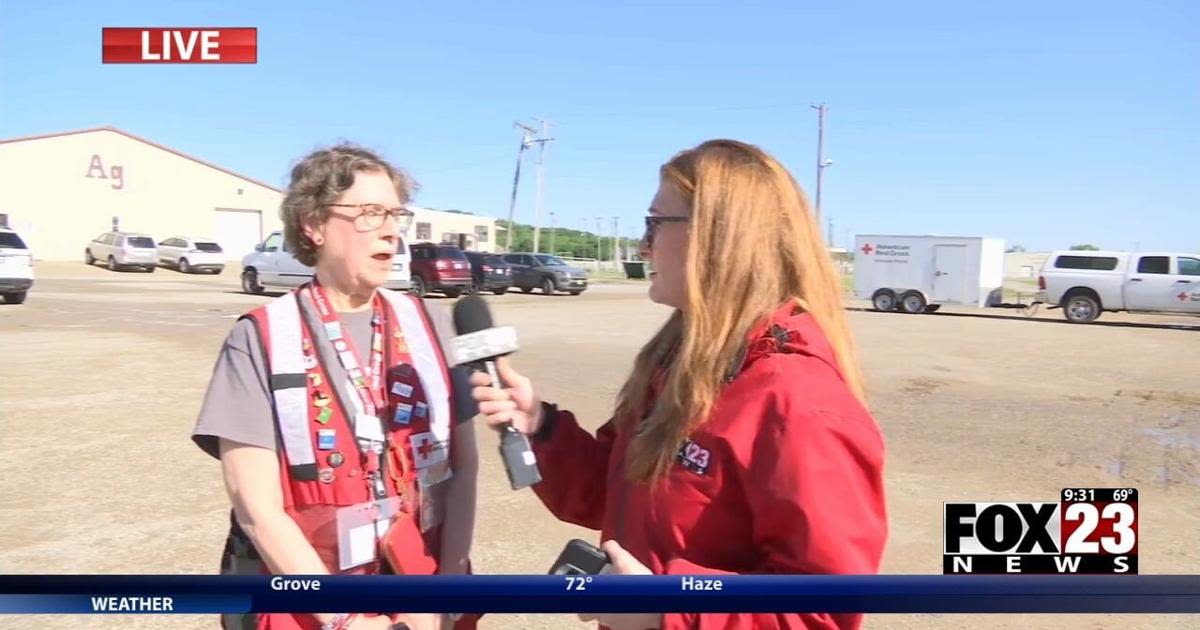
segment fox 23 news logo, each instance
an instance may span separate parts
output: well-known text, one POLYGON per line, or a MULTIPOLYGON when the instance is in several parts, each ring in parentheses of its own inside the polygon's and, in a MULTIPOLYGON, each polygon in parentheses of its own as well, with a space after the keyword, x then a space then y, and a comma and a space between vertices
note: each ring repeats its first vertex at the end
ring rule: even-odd
POLYGON ((943 574, 1137 574, 1138 493, 1136 489, 1067 488, 1061 491, 1060 502, 945 502, 944 507, 944 535, 943 574))

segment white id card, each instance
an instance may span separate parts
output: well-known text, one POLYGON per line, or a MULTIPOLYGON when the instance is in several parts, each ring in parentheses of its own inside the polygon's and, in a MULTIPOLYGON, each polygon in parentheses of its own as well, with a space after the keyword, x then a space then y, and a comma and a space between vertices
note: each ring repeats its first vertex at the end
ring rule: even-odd
POLYGON ((356 437, 365 440, 376 442, 384 442, 385 440, 380 419, 370 414, 363 413, 356 415, 354 428, 356 437))
POLYGON ((425 489, 443 482, 452 477, 452 472, 449 461, 443 460, 418 470, 418 480, 420 489, 425 489))
POLYGON ((439 485, 433 485, 420 491, 419 525, 422 532, 426 532, 443 523, 444 516, 443 509, 446 497, 445 493, 446 487, 439 485))
POLYGON ((400 497, 390 497, 379 501, 367 502, 341 508, 336 513, 338 543, 339 570, 346 570, 374 561, 377 557, 377 542, 386 532, 392 521, 401 512, 402 504, 400 497))

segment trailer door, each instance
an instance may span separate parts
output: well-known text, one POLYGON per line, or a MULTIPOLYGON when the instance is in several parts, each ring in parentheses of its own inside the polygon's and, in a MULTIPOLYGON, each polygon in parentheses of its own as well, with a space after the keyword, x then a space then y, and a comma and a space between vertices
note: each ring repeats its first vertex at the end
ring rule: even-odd
POLYGON ((935 245, 933 291, 932 302, 965 303, 967 296, 967 247, 963 245, 939 245, 935 245))

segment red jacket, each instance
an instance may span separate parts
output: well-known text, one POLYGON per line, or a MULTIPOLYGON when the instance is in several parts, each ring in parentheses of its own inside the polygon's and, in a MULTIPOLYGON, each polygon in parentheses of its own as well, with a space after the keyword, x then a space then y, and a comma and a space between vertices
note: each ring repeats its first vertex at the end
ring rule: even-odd
MULTIPOLYGON (((579 426, 571 412, 559 411, 545 437, 533 442, 544 479, 533 489, 559 519, 602 531, 601 540, 614 539, 656 574, 866 574, 878 571, 887 531, 882 473, 883 441, 874 420, 841 379, 831 347, 813 319, 788 307, 775 313, 750 334, 742 370, 721 392, 709 420, 693 433, 681 449, 661 488, 625 481, 623 462, 631 431, 606 423, 594 437, 579 426)), ((687 614, 664 614, 662 629, 823 628, 858 628, 862 617, 857 614, 687 614)))

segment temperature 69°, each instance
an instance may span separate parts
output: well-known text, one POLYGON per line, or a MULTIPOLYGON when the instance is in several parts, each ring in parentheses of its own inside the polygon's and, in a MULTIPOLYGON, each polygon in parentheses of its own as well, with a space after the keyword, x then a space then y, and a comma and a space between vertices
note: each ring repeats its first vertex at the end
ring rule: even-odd
POLYGON ((586 585, 593 582, 593 577, 590 576, 580 577, 567 576, 567 591, 582 591, 586 590, 586 585))

